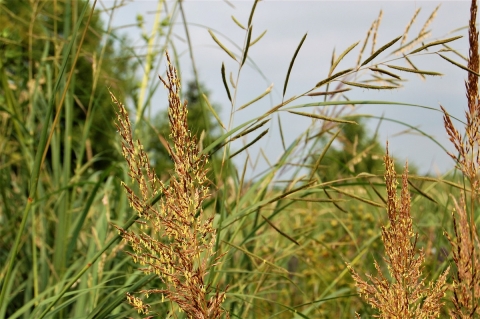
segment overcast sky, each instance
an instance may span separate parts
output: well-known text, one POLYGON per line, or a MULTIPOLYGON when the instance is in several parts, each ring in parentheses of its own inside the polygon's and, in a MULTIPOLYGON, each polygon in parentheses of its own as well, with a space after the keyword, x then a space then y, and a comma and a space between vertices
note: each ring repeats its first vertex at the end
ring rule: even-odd
MULTIPOLYGON (((428 29, 432 30, 432 34, 425 42, 461 35, 465 37, 449 44, 464 55, 468 55, 467 29, 451 32, 468 24, 469 1, 270 1, 258 3, 253 20, 252 39, 268 29, 265 36, 249 50, 249 56, 262 72, 263 76, 249 62, 241 72, 236 105, 241 105, 257 96, 273 83, 274 87, 270 99, 266 98, 242 111, 235 113, 235 124, 239 124, 263 113, 281 101, 283 86, 289 63, 303 35, 309 33, 297 57, 290 78, 286 98, 304 92, 328 75, 333 48, 338 54, 357 41, 363 41, 372 22, 378 17, 379 11, 383 9, 383 16, 377 39, 377 48, 401 35, 417 8, 421 10, 409 34, 410 39, 417 34, 434 9, 441 4, 438 14, 428 29)), ((222 81, 220 70, 224 61, 227 72, 237 74, 238 64, 215 44, 208 32, 209 27, 236 55, 241 53, 233 44, 243 47, 245 32, 230 19, 232 15, 246 26, 253 1, 230 1, 233 7, 224 1, 185 1, 184 6, 200 79, 211 92, 211 101, 221 107, 221 117, 226 124, 230 115, 230 106, 222 81)), ((416 75, 409 76, 404 73, 399 74, 408 80, 403 88, 381 92, 372 90, 356 89, 349 92, 347 96, 352 100, 373 100, 394 101, 422 105, 439 109, 440 103, 453 115, 463 119, 466 103, 464 83, 466 73, 435 55, 422 55, 411 59, 421 69, 442 72, 443 77, 428 77, 424 82, 416 75)), ((396 135, 407 128, 384 121, 380 128, 380 140, 382 144, 389 140, 391 150, 395 155, 420 167, 422 173, 444 172, 453 166, 453 162, 440 147, 427 138, 416 135, 396 135)), ((448 149, 452 150, 444 129, 441 113, 405 106, 366 105, 358 108, 357 113, 366 113, 406 122, 431 135, 448 149)), ((136 1, 125 5, 115 15, 114 22, 116 26, 134 24, 138 14, 143 15, 147 23, 145 27, 149 33, 158 1, 136 1)), ((186 37, 180 16, 173 32, 179 36, 175 40, 178 51, 181 55, 181 75, 184 82, 193 78, 192 67, 186 44, 181 41, 186 37)), ((287 144, 295 139, 309 124, 311 120, 283 112, 281 116, 287 144)), ((276 120, 272 124, 268 135, 258 144, 273 162, 281 153, 281 145, 276 120)), ((354 66, 361 44, 336 68, 340 70, 354 66)), ((160 87, 153 103, 156 109, 164 108, 166 104, 166 93, 160 87)), ((139 28, 124 28, 133 42, 141 44, 139 28)), ((304 103, 320 101, 319 98, 310 97, 300 100, 304 103)), ((256 171, 266 168, 267 164, 260 160, 256 171)), ((465 65, 461 58, 450 53, 448 56, 465 65)), ((372 121, 368 123, 373 132, 378 122, 372 121)), ((161 71, 165 71, 165 61, 161 60, 161 71)), ((240 147, 246 141, 240 141, 233 149, 240 147)), ((407 66, 403 61, 397 61, 396 65, 407 66)), ((388 55, 384 54, 377 58, 379 62, 388 55)), ((113 1, 103 1, 108 7, 113 1)))

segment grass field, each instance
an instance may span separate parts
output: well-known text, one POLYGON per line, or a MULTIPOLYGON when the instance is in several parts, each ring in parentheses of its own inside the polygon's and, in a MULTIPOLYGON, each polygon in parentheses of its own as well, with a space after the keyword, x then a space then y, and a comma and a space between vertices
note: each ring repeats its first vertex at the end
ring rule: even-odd
MULTIPOLYGON (((458 37, 429 40, 427 29, 435 17, 435 10, 416 36, 408 33, 418 13, 408 22, 404 34, 386 43, 375 43, 383 14, 373 22, 365 39, 332 57, 328 76, 304 92, 286 95, 290 74, 307 35, 298 41, 282 86, 283 97, 270 111, 237 126, 222 121, 206 95, 198 94, 202 120, 211 119, 222 130, 218 137, 209 138, 209 132, 199 132, 187 119, 188 107, 185 103, 172 27, 177 23, 185 23, 182 2, 160 2, 152 34, 145 37, 146 55, 140 55, 113 31, 109 20, 101 24, 96 1, 27 1, 15 7, 0 1, 0 25, 4 25, 0 39, 0 220, 0 318, 350 318, 354 317, 407 318, 480 318, 480 246, 478 231, 480 105, 478 89, 479 63, 476 1, 472 1, 468 32, 470 57, 464 62, 453 48, 458 37), (422 176, 397 161, 380 142, 360 129, 368 116, 353 112, 351 106, 376 102, 348 100, 349 89, 391 90, 406 85, 401 77, 411 72, 425 78, 441 74, 413 64, 411 56, 429 54, 465 70, 467 103, 464 107, 466 119, 453 119, 443 107, 445 130, 457 152, 450 154, 458 168, 445 176, 422 176), (268 122, 277 120, 278 111, 311 118, 311 125, 289 145, 279 130, 283 145, 281 156, 254 179, 247 178, 249 157, 243 166, 235 166, 230 158, 247 150, 268 133, 268 122), (157 89, 168 93, 169 136, 159 134, 147 110, 157 89), (159 172, 154 170, 152 143, 160 145, 171 158, 172 170, 159 172), (344 70, 337 67, 344 56, 358 54, 357 63, 344 70), (385 52, 397 53, 398 62, 385 62, 378 57, 385 52), (248 143, 241 149, 230 148, 230 142, 246 136, 248 143), (317 99, 314 104, 301 104, 298 100, 306 95, 317 99), (129 97, 135 107, 125 108, 129 97), (141 79, 134 71, 142 67, 141 79)), ((235 21, 246 33, 240 56, 236 54, 211 31, 212 40, 238 65, 237 75, 228 74, 220 61, 221 74, 232 112, 249 107, 270 94, 271 88, 246 105, 237 105, 237 90, 250 46, 262 40, 252 36, 256 0, 248 21, 235 21)), ((113 16, 115 7, 106 11, 113 16)))

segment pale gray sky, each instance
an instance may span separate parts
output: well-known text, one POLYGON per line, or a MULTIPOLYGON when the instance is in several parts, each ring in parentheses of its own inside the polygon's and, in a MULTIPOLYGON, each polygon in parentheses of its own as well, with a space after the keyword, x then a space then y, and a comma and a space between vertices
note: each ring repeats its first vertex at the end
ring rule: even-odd
MULTIPOLYGON (((410 39, 417 34, 434 9, 441 3, 437 16, 429 28, 433 33, 425 42, 461 35, 465 37, 449 44, 464 55, 468 55, 467 29, 450 34, 452 30, 468 25, 470 1, 266 1, 258 2, 253 21, 253 38, 268 29, 263 39, 249 50, 249 56, 265 75, 267 81, 249 64, 242 70, 236 105, 241 105, 260 94, 273 82, 274 88, 270 99, 266 98, 244 110, 235 113, 235 125, 261 114, 282 100, 281 94, 288 66, 298 44, 304 34, 309 33, 296 60, 289 82, 286 98, 304 92, 328 75, 332 51, 335 47, 338 54, 355 42, 364 39, 371 24, 383 9, 383 17, 377 39, 377 48, 402 34, 417 8, 421 10, 411 30, 410 39)), ((211 92, 211 101, 221 107, 221 117, 226 124, 230 115, 230 104, 224 89, 220 72, 221 64, 225 63, 227 73, 237 74, 238 64, 214 43, 207 29, 212 29, 221 41, 236 54, 240 53, 229 40, 242 48, 246 33, 231 20, 232 14, 246 26, 253 1, 230 1, 234 8, 223 1, 185 1, 184 5, 200 79, 211 92)), ((411 58, 420 69, 442 72, 444 77, 428 77, 424 82, 417 76, 400 75, 409 80, 401 89, 382 92, 358 89, 347 92, 350 100, 382 100, 424 105, 438 109, 441 104, 453 115, 463 119, 466 102, 464 84, 466 73, 435 55, 424 55, 411 58)), ((417 135, 396 136, 406 127, 384 122, 380 129, 380 141, 384 143, 389 140, 391 151, 399 157, 419 166, 423 173, 439 171, 444 172, 454 164, 441 148, 428 139, 417 135)), ((434 137, 448 149, 452 150, 443 127, 442 115, 436 112, 403 106, 366 105, 358 108, 358 113, 366 113, 396 119, 417 127, 434 137)), ((135 23, 137 14, 143 15, 147 23, 146 30, 150 31, 158 1, 130 2, 116 13, 114 25, 126 25, 135 23)), ((251 150, 258 153, 258 147, 263 147, 271 160, 275 161, 282 151, 276 120, 271 123, 270 133, 251 150)), ((285 112, 281 113, 287 144, 295 139, 311 121, 285 112)), ((193 78, 192 68, 186 44, 176 38, 176 46, 181 56, 182 76, 184 81, 193 78)), ((358 56, 360 45, 336 68, 339 70, 353 66, 358 56)), ((153 103, 161 109, 166 106, 166 93, 160 87, 153 103)), ((139 30, 135 28, 125 29, 135 43, 141 44, 139 30)), ((184 26, 179 23, 174 29, 179 38, 185 38, 184 26)), ((301 102, 307 103, 321 100, 313 98, 302 98, 301 102)), ((260 159, 256 172, 267 167, 260 159)), ((457 55, 449 54, 452 59, 465 64, 457 55)), ((165 71, 165 61, 161 60, 161 71, 165 71)), ((238 148, 246 141, 241 141, 232 147, 238 148)), ((369 125, 374 129, 378 122, 372 121, 369 125)), ((385 58, 384 54, 378 57, 378 62, 385 58)), ((108 7, 113 1, 103 1, 108 7)), ((397 65, 407 66, 402 60, 397 65)))

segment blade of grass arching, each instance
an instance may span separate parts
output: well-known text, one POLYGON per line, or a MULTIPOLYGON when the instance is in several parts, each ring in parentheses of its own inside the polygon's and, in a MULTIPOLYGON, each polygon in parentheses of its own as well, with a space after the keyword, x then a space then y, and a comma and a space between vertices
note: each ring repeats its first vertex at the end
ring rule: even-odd
POLYGON ((146 276, 142 275, 131 278, 135 278, 134 284, 129 284, 127 287, 119 289, 111 293, 105 297, 103 301, 99 303, 95 309, 90 313, 86 319, 106 318, 112 311, 124 302, 126 297, 125 296, 126 292, 136 291, 157 277, 155 274, 153 274, 146 276))
POLYGON ((358 45, 360 41, 357 42, 353 44, 344 51, 332 64, 330 68, 330 70, 328 76, 331 76, 333 72, 336 67, 345 56, 358 45))
POLYGON ((319 114, 309 113, 300 112, 292 111, 287 111, 290 113, 303 116, 308 117, 315 119, 320 119, 326 121, 339 123, 348 124, 359 124, 354 121, 345 120, 338 118, 333 118, 324 116, 319 114))
MULTIPOLYGON (((7 270, 3 282, 8 282, 10 279, 11 273, 19 247, 21 238, 24 231, 31 207, 34 201, 39 179, 40 171, 47 148, 47 138, 49 126, 47 123, 49 123, 52 116, 55 105, 55 97, 60 88, 60 84, 63 80, 69 56, 73 46, 79 29, 84 16, 87 10, 90 1, 86 1, 82 11, 78 19, 77 25, 72 33, 72 37, 68 44, 59 74, 53 91, 50 97, 48 106, 44 122, 45 124, 42 129, 33 165, 30 182, 29 195, 27 202, 22 215, 22 220, 16 236, 14 244, 10 252, 10 255, 7 264, 7 270)), ((2 289, 0 295, 0 308, 4 306, 6 302, 6 285, 2 285, 2 289)), ((97 0, 95 0, 88 21, 90 21, 97 0)), ((85 32, 89 28, 85 27, 85 32)), ((77 58, 79 52, 77 50, 77 58)), ((88 27, 89 22, 87 22, 88 27)))
POLYGON ((361 83, 355 82, 341 81, 343 84, 351 86, 358 87, 366 89, 385 90, 396 89, 400 88, 399 86, 395 86, 379 85, 372 85, 361 83))
POLYGON ((83 209, 79 216, 71 234, 71 238, 70 238, 67 250, 67 256, 66 258, 68 262, 71 258, 76 244, 84 223, 86 219, 88 213, 95 198, 98 194, 98 191, 103 184, 105 179, 110 173, 115 166, 111 166, 104 170, 99 177, 95 185, 87 199, 83 207, 83 209))
POLYGON ((348 68, 350 69, 343 70, 336 73, 319 82, 315 85, 315 88, 317 88, 325 84, 327 84, 331 82, 333 80, 354 70, 353 68, 348 68))
POLYGON ((393 73, 386 70, 380 69, 381 68, 370 67, 369 69, 373 71, 388 75, 397 79, 401 80, 401 77, 393 73))
POLYGON ((251 40, 250 46, 253 46, 255 44, 266 34, 267 30, 266 30, 262 32, 257 38, 252 41, 251 40))
POLYGON ((264 97, 270 93, 273 87, 273 82, 264 92, 257 97, 250 101, 244 104, 237 109, 237 111, 241 110, 256 102, 264 97))
POLYGON ((433 198, 427 194, 418 187, 413 184, 409 179, 408 181, 409 185, 413 188, 423 197, 424 197, 433 202, 436 204, 438 204, 438 202, 433 198))
POLYGON ((218 123, 222 128, 226 130, 226 126, 223 123, 214 109, 208 100, 207 96, 204 94, 200 95, 202 96, 211 113, 213 114, 218 123))
POLYGON ((208 29, 208 31, 213 40, 218 44, 221 49, 222 49, 234 60, 238 62, 237 59, 233 53, 221 42, 220 41, 215 35, 212 30, 208 29))
POLYGON ((321 153, 316 162, 315 165, 311 171, 310 178, 310 180, 312 180, 315 173, 320 165, 321 162, 330 147, 341 131, 342 130, 338 130, 335 134, 333 134, 331 138, 327 143, 323 149, 322 153, 321 153))
POLYGON ((241 63, 241 66, 243 66, 246 60, 248 54, 248 50, 250 46, 251 36, 253 27, 251 26, 250 25, 248 32, 247 38, 244 51, 243 56, 241 63))
POLYGON ((454 41, 463 37, 464 36, 458 36, 450 38, 441 40, 440 40, 428 43, 414 50, 407 55, 409 55, 420 52, 421 51, 432 46, 434 46, 447 43, 454 41))
POLYGON ((284 86, 283 90, 282 99, 284 98, 286 91, 290 75, 293 65, 298 54, 307 36, 307 33, 306 33, 301 40, 293 56, 288 69, 285 81, 284 82, 284 86))
POLYGON ((407 68, 402 67, 393 65, 386 65, 389 67, 398 70, 407 72, 420 74, 424 75, 437 76, 442 76, 443 74, 438 72, 428 71, 415 69, 407 68))
POLYGON ((260 134, 252 141, 240 149, 229 156, 230 159, 237 155, 257 142, 264 136, 267 134, 269 129, 267 129, 260 134))
POLYGON ((376 51, 359 66, 363 66, 365 65, 371 61, 381 53, 387 49, 394 44, 403 37, 403 35, 394 39, 380 48, 376 51))
POLYGON ((378 207, 383 208, 386 206, 384 205, 367 199, 356 195, 345 191, 336 187, 330 186, 331 189, 336 191, 337 192, 345 195, 358 200, 367 204, 378 207))
POLYGON ((458 63, 439 53, 437 54, 444 59, 460 68, 478 76, 480 76, 480 73, 477 72, 465 66, 458 63))

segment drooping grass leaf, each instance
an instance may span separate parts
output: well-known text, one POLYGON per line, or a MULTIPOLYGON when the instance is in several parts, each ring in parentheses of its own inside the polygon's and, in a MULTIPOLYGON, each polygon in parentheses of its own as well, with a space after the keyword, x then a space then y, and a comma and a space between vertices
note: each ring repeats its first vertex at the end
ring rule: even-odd
POLYGON ((284 84, 283 92, 282 97, 284 97, 286 92, 287 87, 291 71, 293 67, 293 65, 303 43, 305 40, 307 36, 307 32, 302 38, 293 56, 289 66, 284 84))
POLYGON ((370 62, 371 61, 381 53, 387 49, 394 44, 403 37, 403 35, 396 38, 383 46, 376 51, 360 65, 363 66, 370 62))

